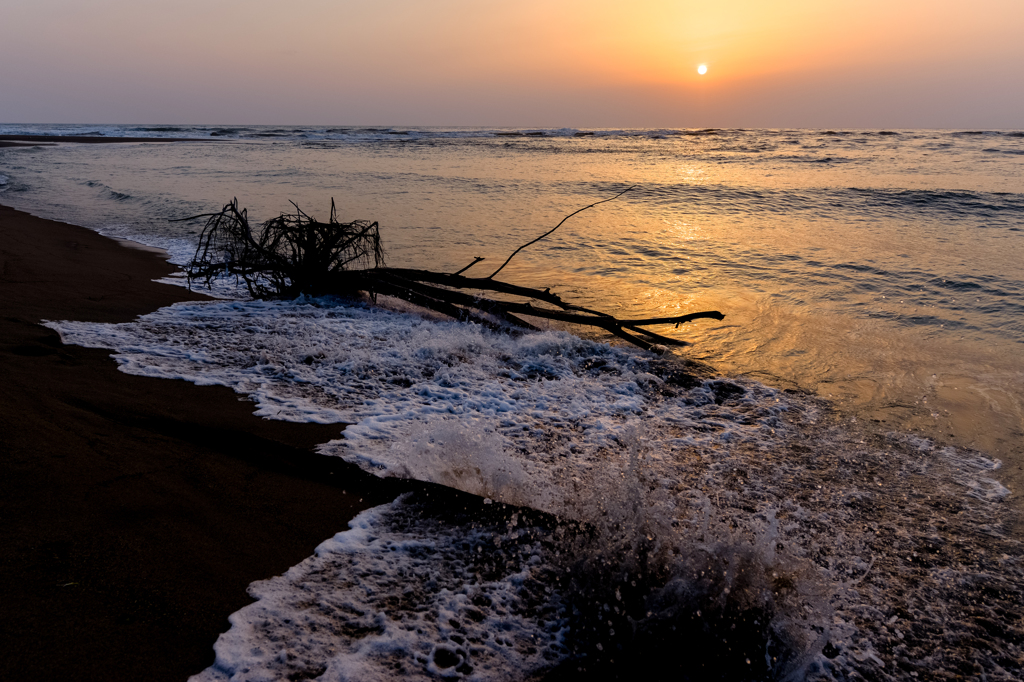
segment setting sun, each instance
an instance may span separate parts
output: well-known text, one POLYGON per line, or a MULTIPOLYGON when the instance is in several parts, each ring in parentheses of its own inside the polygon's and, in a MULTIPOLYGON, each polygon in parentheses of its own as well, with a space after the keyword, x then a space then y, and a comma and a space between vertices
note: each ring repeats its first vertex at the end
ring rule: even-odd
POLYGON ((698 66, 697 70, 698 74, 702 75, 706 74, 707 70, 707 66, 704 64, 702 64, 698 66))

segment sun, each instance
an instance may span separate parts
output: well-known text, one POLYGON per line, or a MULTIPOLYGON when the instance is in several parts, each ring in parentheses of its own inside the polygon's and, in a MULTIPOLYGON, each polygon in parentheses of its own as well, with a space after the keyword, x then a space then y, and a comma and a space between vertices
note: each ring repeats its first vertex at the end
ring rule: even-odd
POLYGON ((708 69, 707 68, 706 64, 700 64, 697 68, 697 70, 698 74, 702 75, 706 74, 708 69))

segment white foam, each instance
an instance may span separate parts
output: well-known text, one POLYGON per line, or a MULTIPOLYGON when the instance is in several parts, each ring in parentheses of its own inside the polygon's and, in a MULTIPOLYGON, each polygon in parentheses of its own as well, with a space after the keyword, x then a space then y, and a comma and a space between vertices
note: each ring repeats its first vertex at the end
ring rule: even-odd
MULTIPOLYGON (((321 301, 180 303, 122 325, 107 325, 73 322, 49 323, 67 343, 116 349, 122 372, 228 386, 255 399, 259 416, 286 420, 349 424, 342 438, 321 447, 321 453, 341 456, 380 476, 410 476, 558 512, 560 480, 582 477, 617 447, 619 437, 641 424, 655 451, 666 452, 718 442, 770 444, 791 402, 783 394, 760 384, 735 382, 727 399, 717 396, 714 381, 669 395, 659 379, 647 371, 652 355, 579 338, 563 332, 533 333, 514 338, 470 324, 426 320, 414 315, 321 301), (444 469, 435 453, 443 451, 448 465, 444 469)), ((664 460, 665 479, 673 480, 671 457, 664 460)))
MULTIPOLYGON (((253 397, 262 416, 299 421, 348 422, 343 437, 321 448, 381 475, 409 476, 582 520, 603 532, 613 563, 591 562, 614 577, 649 541, 668 575, 686 575, 686 558, 698 551, 723 566, 745 565, 786 575, 800 598, 772 621, 796 648, 777 673, 811 679, 847 679, 852 672, 877 679, 912 679, 909 673, 969 667, 998 679, 1014 679, 1006 661, 1023 661, 1017 625, 1009 620, 1024 596, 1021 546, 1008 533, 1007 490, 991 477, 998 464, 982 456, 903 434, 873 435, 830 420, 826 406, 749 381, 717 380, 681 387, 652 355, 549 331, 512 338, 469 325, 325 301, 175 304, 130 324, 50 323, 67 342, 115 349, 122 371, 227 386, 253 397), (962 644, 983 638, 991 653, 962 644)), ((500 576, 483 579, 467 567, 465 541, 498 551, 498 543, 526 541, 492 524, 456 524, 401 514, 387 517, 370 515, 284 576, 253 585, 258 603, 235 615, 231 631, 218 643, 218 664, 201 679, 274 679, 320 671, 329 679, 384 679, 401 660, 405 676, 449 674, 468 656, 475 679, 488 679, 485 665, 507 666, 501 679, 523 679, 560 658, 559 586, 547 580, 548 616, 522 612, 510 627, 527 638, 546 636, 548 658, 524 647, 509 659, 499 649, 460 649, 440 617, 458 613, 476 586, 500 594, 527 573, 537 581, 554 565, 544 542, 505 564, 500 576), (399 576, 389 562, 421 572, 416 579, 399 576), (439 615, 427 626, 421 624, 420 607, 439 615), (407 600, 408 587, 427 585, 407 600)), ((714 599, 713 587, 657 586, 659 598, 714 599)), ((744 582, 728 575, 730 591, 744 582)))
POLYGON ((231 628, 217 640, 215 663, 191 682, 302 679, 373 681, 434 679, 438 677, 501 681, 521 678, 564 657, 559 613, 542 620, 525 604, 524 585, 540 572, 544 550, 540 542, 520 541, 513 551, 495 546, 491 529, 456 523, 445 525, 409 513, 399 501, 363 512, 350 523, 350 529, 321 544, 314 555, 281 576, 252 584, 248 591, 257 601, 230 616, 231 628), (507 561, 513 554, 526 560, 507 561))

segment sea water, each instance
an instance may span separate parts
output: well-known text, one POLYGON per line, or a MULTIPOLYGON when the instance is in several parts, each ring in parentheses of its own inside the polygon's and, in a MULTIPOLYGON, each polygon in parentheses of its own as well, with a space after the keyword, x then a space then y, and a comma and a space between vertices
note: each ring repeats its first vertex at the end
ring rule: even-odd
POLYGON ((1016 680, 1022 669, 1020 506, 1014 493, 1021 478, 1024 383, 1022 304, 1024 248, 1024 135, 1015 131, 585 130, 7 126, 5 132, 208 137, 204 143, 71 145, 0 150, 0 202, 167 249, 179 264, 191 257, 201 222, 169 221, 218 209, 235 195, 258 222, 292 207, 325 217, 333 196, 343 218, 379 220, 390 264, 453 271, 485 256, 470 274, 488 275, 515 249, 579 208, 634 187, 620 198, 585 211, 515 258, 500 279, 554 290, 568 300, 630 318, 718 309, 726 319, 657 329, 693 344, 676 355, 652 355, 579 330, 551 328, 516 338, 410 311, 332 299, 262 302, 237 299, 175 305, 121 326, 52 321, 66 342, 114 349, 124 372, 228 385, 256 400, 257 413, 270 418, 349 424, 320 449, 382 476, 412 477, 473 494, 464 516, 411 497, 365 513, 300 566, 249 588, 257 602, 234 615, 205 679, 383 679, 390 676, 495 679, 633 674, 668 650, 682 673, 696 678, 899 679, 963 675, 1016 680), (687 359, 711 364, 716 376, 692 372, 687 359))

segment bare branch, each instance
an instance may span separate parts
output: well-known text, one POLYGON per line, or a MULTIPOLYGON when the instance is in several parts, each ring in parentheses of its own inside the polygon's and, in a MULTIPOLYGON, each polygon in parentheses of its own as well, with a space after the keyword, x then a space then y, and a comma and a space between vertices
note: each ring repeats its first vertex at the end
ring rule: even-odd
MULTIPOLYGON (((293 204, 295 212, 266 221, 255 234, 249 224, 246 213, 234 198, 219 212, 192 217, 206 219, 193 260, 185 267, 190 286, 195 279, 209 286, 217 278, 231 275, 243 281, 251 295, 258 298, 286 298, 301 295, 354 295, 359 292, 391 295, 457 319, 471 322, 498 330, 537 330, 526 318, 539 318, 600 328, 641 348, 650 349, 656 344, 678 346, 686 343, 642 328, 651 324, 680 324, 703 318, 721 320, 724 316, 716 310, 675 316, 627 320, 619 320, 610 315, 566 302, 549 290, 525 287, 493 280, 494 274, 486 278, 472 278, 461 275, 482 257, 456 273, 440 273, 427 270, 385 267, 377 222, 359 221, 340 223, 333 199, 328 223, 320 223, 293 204), (484 293, 502 294, 503 301, 484 293)), ((590 207, 618 198, 630 188, 611 198, 589 205, 567 216, 552 230, 516 250, 505 264, 522 249, 544 238, 572 216, 590 207)))
POLYGON ((555 227, 533 240, 517 248, 499 268, 488 277, 489 280, 496 276, 512 259, 516 255, 525 248, 537 242, 550 235, 569 219, 581 212, 600 204, 609 202, 621 196, 635 187, 635 185, 620 192, 614 196, 591 204, 579 209, 563 218, 555 227))
POLYGON ((460 275, 481 261, 486 259, 482 257, 475 257, 473 262, 456 272, 451 274, 456 275, 460 275))

